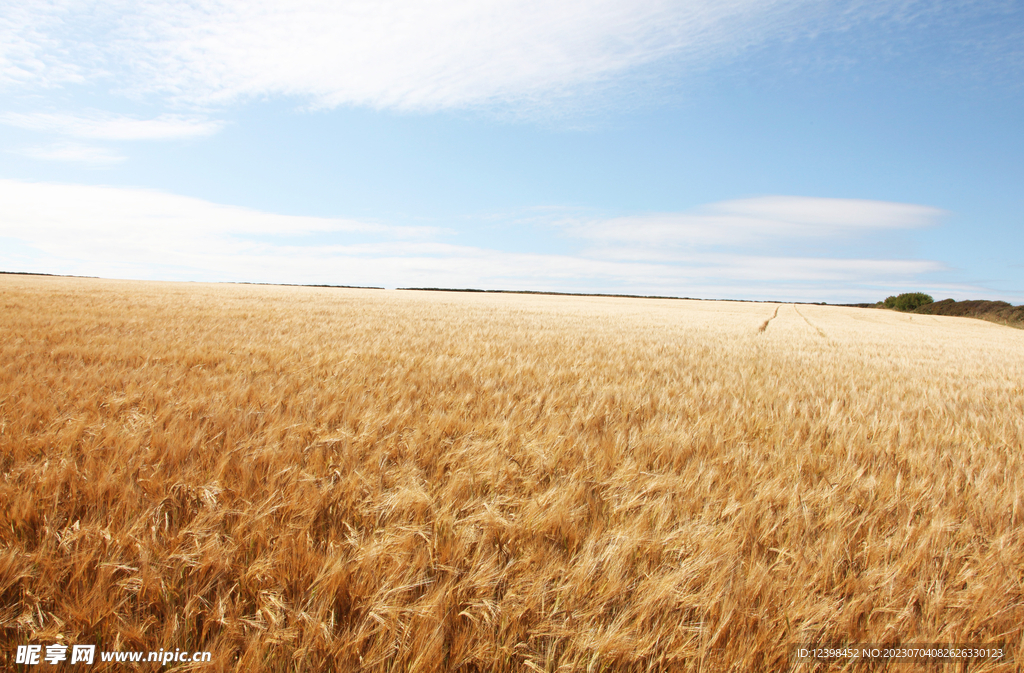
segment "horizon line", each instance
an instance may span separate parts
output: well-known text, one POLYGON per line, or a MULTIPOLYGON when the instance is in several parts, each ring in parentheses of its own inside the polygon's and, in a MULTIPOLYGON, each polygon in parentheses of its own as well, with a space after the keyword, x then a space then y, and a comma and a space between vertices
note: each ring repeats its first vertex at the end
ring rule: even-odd
MULTIPOLYGON (((815 305, 863 308, 871 308, 882 302, 870 302, 835 304, 826 302, 763 300, 747 299, 685 297, 681 296, 624 294, 591 292, 566 292, 550 290, 520 290, 498 289, 423 287, 395 287, 394 291, 420 291, 505 294, 521 294, 555 296, 648 299, 699 301, 719 301, 749 303, 761 303, 815 305)), ((0 270, 0 275, 15 275, 106 280, 128 280, 136 282, 205 283, 216 284, 233 284, 267 286, 352 289, 388 290, 386 287, 331 284, 280 283, 243 281, 178 281, 131 279, 115 279, 96 276, 86 276, 70 274, 0 270)))

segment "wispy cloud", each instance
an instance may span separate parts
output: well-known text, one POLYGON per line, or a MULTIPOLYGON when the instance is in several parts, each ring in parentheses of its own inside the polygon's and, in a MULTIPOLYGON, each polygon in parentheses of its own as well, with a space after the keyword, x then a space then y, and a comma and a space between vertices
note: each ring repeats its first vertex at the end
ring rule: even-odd
POLYGON ((91 110, 81 114, 53 113, 0 113, 0 123, 19 128, 86 139, 115 141, 128 140, 170 140, 212 135, 223 127, 223 122, 192 116, 166 114, 150 119, 140 119, 132 116, 118 115, 96 110, 91 110))
POLYGON ((770 196, 709 204, 691 212, 636 215, 601 219, 563 218, 558 222, 570 235, 589 241, 596 246, 594 253, 604 257, 661 259, 676 258, 681 254, 720 247, 743 248, 771 243, 801 244, 814 239, 830 239, 837 242, 878 231, 920 228, 936 224, 944 212, 928 206, 867 200, 784 196, 770 196))
POLYGON ((211 4, 179 0, 114 0, 110 2, 71 0, 8 0, 0 26, 0 84, 43 87, 89 82, 136 95, 152 93, 201 106, 263 96, 296 96, 318 106, 354 105, 409 110, 433 110, 497 104, 534 105, 614 82, 637 69, 660 63, 670 64, 674 72, 701 69, 774 40, 790 40, 869 22, 906 20, 908 4, 877 0, 819 3, 808 0, 570 0, 356 0, 340 3, 317 0, 223 0, 211 4))
POLYGON ((0 233, 40 240, 47 238, 95 238, 99 247, 130 245, 152 246, 157 252, 165 242, 179 246, 197 247, 218 237, 298 236, 325 233, 372 235, 385 239, 419 238, 437 233, 436 229, 422 227, 398 227, 350 219, 284 215, 258 211, 242 207, 216 204, 199 199, 146 189, 69 184, 35 183, 0 179, 0 199, 4 204, 5 216, 0 222, 0 233))
POLYGON ((317 0, 284 0, 255 3, 240 0, 206 3, 153 1, 96 3, 59 0, 44 4, 14 0, 0 32, 4 42, 0 72, 7 81, 52 86, 84 79, 119 78, 115 86, 203 103, 266 95, 297 95, 326 106, 351 104, 408 109, 438 109, 509 100, 522 101, 605 80, 637 66, 683 52, 710 54, 738 41, 751 40, 770 23, 758 20, 801 2, 738 0, 634 3, 623 0, 568 0, 561 2, 502 0, 430 0, 423 2, 374 0, 334 3, 317 0))
POLYGON ((49 161, 70 162, 102 167, 122 162, 127 157, 103 147, 75 142, 59 142, 41 146, 31 146, 10 150, 16 153, 34 159, 49 161))
MULTIPOLYGON (((585 250, 575 254, 516 253, 460 244, 449 231, 336 218, 321 218, 268 213, 150 190, 0 180, 0 200, 4 205, 0 236, 19 242, 22 251, 16 261, 0 251, 0 267, 61 273, 177 280, 220 280, 401 286, 430 286, 609 292, 739 298, 868 299, 895 287, 916 287, 923 277, 945 270, 944 264, 930 260, 854 259, 825 255, 818 257, 761 254, 736 246, 720 251, 698 250, 664 259, 652 253, 654 245, 634 257, 591 254, 585 250), (37 267, 25 269, 25 249, 36 250, 37 267)), ((870 223, 835 212, 820 200, 779 197, 706 206, 707 212, 773 214, 809 227, 820 221, 835 227, 918 226, 933 213, 924 207, 835 200, 876 216, 870 223)))

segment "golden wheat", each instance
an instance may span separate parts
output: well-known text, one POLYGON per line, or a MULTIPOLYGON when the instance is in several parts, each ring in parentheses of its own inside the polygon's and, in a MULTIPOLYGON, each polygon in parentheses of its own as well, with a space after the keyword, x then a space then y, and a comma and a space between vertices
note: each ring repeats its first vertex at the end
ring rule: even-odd
MULTIPOLYGON (((1024 652, 1024 332, 969 319, 804 305, 151 283, 0 276, 0 661, 12 669, 15 645, 33 642, 94 643, 105 649, 212 651, 211 671, 385 671, 816 670, 793 662, 793 643, 1002 643, 1018 660, 1024 652)), ((1013 670, 1005 660, 971 670, 1013 670)))

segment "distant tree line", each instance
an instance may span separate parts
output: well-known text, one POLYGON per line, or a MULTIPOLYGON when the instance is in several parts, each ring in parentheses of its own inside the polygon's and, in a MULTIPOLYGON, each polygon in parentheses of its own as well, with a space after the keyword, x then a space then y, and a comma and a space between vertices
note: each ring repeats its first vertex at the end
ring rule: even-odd
POLYGON ((972 300, 956 301, 950 298, 935 302, 929 294, 916 292, 887 297, 883 302, 878 302, 877 307, 922 314, 954 316, 978 318, 1014 327, 1024 327, 1024 306, 1014 306, 1004 301, 972 300))

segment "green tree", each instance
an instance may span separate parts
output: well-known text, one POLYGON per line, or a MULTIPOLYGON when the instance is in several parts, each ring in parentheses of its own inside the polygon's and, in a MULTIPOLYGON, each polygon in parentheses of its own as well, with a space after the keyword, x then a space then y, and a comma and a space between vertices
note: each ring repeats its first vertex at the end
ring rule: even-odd
POLYGON ((924 293, 917 292, 913 293, 903 293, 897 296, 889 296, 884 302, 885 307, 905 312, 913 311, 921 306, 928 304, 933 303, 933 298, 929 295, 924 293))

